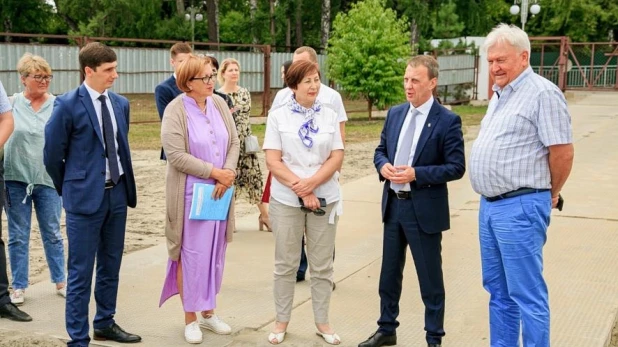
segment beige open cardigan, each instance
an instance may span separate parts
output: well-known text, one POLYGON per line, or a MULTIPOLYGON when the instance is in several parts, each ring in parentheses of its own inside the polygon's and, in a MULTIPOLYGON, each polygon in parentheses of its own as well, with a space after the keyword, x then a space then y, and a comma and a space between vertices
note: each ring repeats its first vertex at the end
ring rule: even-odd
MULTIPOLYGON (((185 94, 183 93, 170 102, 164 112, 161 129, 161 140, 167 159, 166 192, 166 217, 165 230, 168 252, 170 260, 178 261, 181 247, 184 217, 184 207, 185 187, 187 174, 205 179, 209 178, 213 168, 213 164, 199 159, 189 154, 187 115, 182 99, 185 94)), ((226 160, 223 168, 232 170, 236 172, 239 153, 239 141, 235 124, 229 108, 223 99, 215 94, 208 100, 213 100, 215 106, 222 116, 229 135, 226 160)), ((226 241, 231 242, 235 227, 234 208, 235 200, 232 198, 227 220, 226 241)))

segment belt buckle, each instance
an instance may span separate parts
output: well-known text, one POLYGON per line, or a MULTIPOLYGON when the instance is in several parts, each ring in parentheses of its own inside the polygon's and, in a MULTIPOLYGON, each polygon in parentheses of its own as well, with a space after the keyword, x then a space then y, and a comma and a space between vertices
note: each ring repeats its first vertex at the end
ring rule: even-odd
POLYGON ((409 194, 411 193, 404 191, 398 191, 400 192, 396 192, 396 195, 397 199, 401 200, 405 200, 409 198, 409 194))

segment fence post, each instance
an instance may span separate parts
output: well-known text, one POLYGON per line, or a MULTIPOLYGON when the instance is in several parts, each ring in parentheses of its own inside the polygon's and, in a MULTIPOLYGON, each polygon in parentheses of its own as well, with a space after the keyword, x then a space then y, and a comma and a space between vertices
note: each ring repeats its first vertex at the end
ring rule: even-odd
POLYGON ((568 42, 568 37, 562 36, 560 39, 560 48, 559 67, 558 86, 563 93, 566 89, 566 80, 567 68, 566 70, 568 52, 567 48, 568 42))
POLYGON ((271 55, 271 45, 265 45, 261 47, 263 47, 264 57, 264 80, 263 103, 262 112, 261 116, 263 117, 267 116, 267 113, 270 108, 270 81, 271 61, 270 63, 271 55))

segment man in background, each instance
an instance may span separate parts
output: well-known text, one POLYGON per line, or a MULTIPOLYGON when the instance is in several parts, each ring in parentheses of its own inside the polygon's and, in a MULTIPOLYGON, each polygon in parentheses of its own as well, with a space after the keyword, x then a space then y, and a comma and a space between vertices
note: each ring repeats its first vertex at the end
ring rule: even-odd
MULTIPOLYGON (((174 70, 174 74, 156 86, 155 91, 155 99, 158 112, 161 120, 162 120, 165 108, 175 98, 183 92, 176 86, 176 72, 181 63, 185 60, 192 54, 192 49, 190 45, 184 42, 180 42, 173 45, 170 50, 170 63, 174 70)), ((166 161, 166 157, 162 147, 160 159, 166 161)))

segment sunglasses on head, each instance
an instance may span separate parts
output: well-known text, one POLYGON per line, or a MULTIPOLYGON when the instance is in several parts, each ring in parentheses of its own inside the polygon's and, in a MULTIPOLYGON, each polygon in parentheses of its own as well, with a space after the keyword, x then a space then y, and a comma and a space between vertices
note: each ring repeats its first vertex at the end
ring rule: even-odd
POLYGON ((307 213, 305 214, 312 213, 317 216, 324 216, 326 212, 323 209, 319 208, 312 210, 306 207, 302 206, 300 208, 302 212, 307 213))

